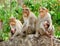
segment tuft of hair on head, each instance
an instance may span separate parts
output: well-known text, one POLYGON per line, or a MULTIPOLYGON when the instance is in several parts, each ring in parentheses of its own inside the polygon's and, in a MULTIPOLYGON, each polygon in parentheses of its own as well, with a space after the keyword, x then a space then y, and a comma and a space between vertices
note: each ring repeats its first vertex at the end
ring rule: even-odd
POLYGON ((40 7, 39 10, 42 9, 46 11, 47 13, 48 11, 48 9, 44 7, 40 7))
POLYGON ((12 14, 10 18, 11 19, 16 19, 12 14))
POLYGON ((23 3, 22 8, 25 9, 29 10, 29 8, 24 4, 23 3))
POLYGON ((12 14, 10 18, 15 18, 12 14))
POLYGON ((22 8, 28 7, 24 4, 23 3, 22 8))

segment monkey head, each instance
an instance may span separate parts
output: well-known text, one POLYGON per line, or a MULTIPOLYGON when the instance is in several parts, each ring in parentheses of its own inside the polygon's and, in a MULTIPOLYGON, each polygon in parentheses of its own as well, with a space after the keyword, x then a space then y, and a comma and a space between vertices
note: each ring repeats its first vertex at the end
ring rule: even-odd
POLYGON ((44 22, 44 26, 47 30, 48 29, 50 25, 48 21, 46 21, 44 22))
POLYGON ((30 12, 29 8, 25 6, 23 8, 23 13, 24 17, 28 17, 30 12))
POLYGON ((43 7, 42 6, 39 10, 40 16, 43 17, 47 14, 48 10, 47 8, 43 7))
POLYGON ((10 23, 9 21, 10 25, 15 26, 16 24, 16 18, 12 17, 10 19, 10 23))

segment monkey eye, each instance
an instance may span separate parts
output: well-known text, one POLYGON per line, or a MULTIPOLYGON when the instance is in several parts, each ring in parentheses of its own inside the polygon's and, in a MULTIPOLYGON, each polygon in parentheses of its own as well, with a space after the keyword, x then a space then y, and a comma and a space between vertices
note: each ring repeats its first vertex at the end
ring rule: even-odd
POLYGON ((23 11, 23 13, 27 13, 27 11, 23 11))
POLYGON ((44 11, 40 11, 40 13, 42 12, 44 11))
POLYGON ((23 9, 24 12, 24 10, 28 11, 28 9, 23 9))
POLYGON ((25 10, 29 10, 27 9, 22 9, 25 10))

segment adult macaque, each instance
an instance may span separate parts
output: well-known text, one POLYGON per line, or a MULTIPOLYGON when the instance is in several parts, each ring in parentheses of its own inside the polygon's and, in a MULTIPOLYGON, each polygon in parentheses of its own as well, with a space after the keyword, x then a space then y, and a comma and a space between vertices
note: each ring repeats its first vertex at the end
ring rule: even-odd
POLYGON ((10 18, 10 22, 11 32, 11 37, 12 35, 11 39, 12 39, 19 34, 22 35, 22 27, 23 27, 21 22, 15 18, 13 17, 10 18))
POLYGON ((37 19, 35 15, 29 10, 29 7, 28 9, 25 5, 25 7, 23 7, 23 18, 24 22, 23 27, 23 33, 25 30, 26 34, 29 34, 35 32, 35 28, 36 20, 37 19))
MULTIPOLYGON (((37 37, 39 32, 40 34, 41 35, 46 35, 51 38, 52 38, 52 36, 54 29, 53 28, 51 16, 46 8, 40 8, 39 11, 40 12, 39 16, 37 20, 36 29, 36 35, 37 37)), ((52 46, 53 42, 51 45, 52 46)), ((52 42, 52 39, 51 40, 52 42)))
MULTIPOLYGON (((39 11, 40 13, 38 19, 37 18, 36 30, 38 30, 41 28, 45 33, 46 30, 44 25, 46 21, 48 25, 49 22, 48 32, 49 31, 53 31, 53 27, 52 23, 51 16, 46 8, 40 8, 39 11)), ((37 32, 38 32, 39 31, 37 31, 37 32)))

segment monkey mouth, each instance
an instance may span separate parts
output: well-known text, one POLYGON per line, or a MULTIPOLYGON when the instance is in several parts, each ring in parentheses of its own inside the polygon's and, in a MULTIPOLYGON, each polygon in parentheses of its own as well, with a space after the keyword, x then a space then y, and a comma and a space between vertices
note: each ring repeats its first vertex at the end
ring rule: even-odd
POLYGON ((10 33, 14 34, 16 31, 16 29, 10 31, 12 32, 10 33))

